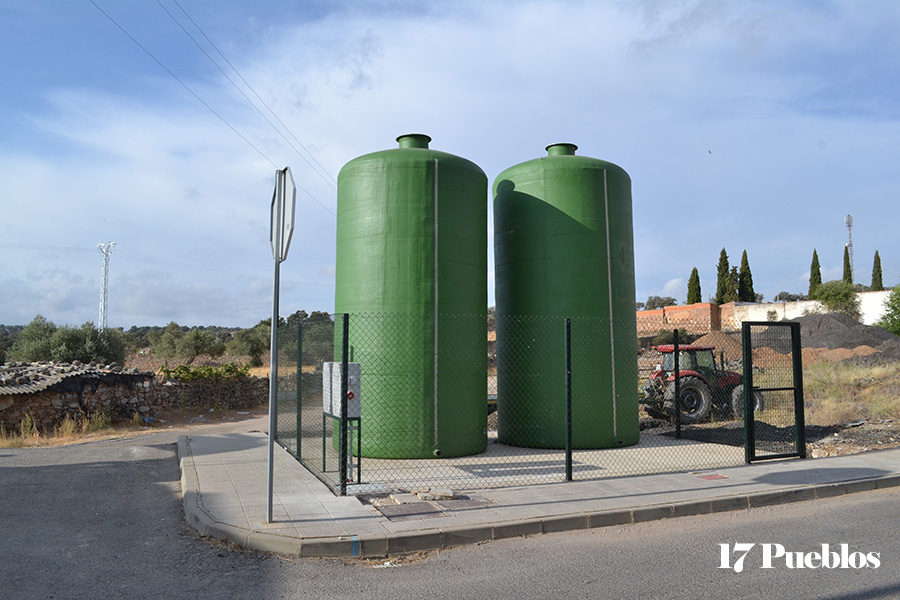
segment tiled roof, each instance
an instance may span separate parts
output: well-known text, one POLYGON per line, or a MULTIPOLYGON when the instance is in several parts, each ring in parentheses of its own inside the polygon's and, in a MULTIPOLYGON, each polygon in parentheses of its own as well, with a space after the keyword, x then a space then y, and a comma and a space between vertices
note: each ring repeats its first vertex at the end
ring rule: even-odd
POLYGON ((0 366, 0 396, 7 395, 29 394, 41 391, 60 384, 93 379, 97 380, 115 377, 142 379, 154 376, 149 372, 141 372, 135 369, 125 370, 115 363, 107 365, 85 364, 77 362, 71 363, 44 362, 40 363, 7 363, 0 366))

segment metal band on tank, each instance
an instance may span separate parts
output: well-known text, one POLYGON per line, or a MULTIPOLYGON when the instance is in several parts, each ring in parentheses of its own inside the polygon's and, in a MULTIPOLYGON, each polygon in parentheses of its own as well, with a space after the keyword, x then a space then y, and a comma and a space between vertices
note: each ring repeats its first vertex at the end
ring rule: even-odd
POLYGON ((606 230, 606 240, 608 275, 609 313, 610 318, 609 329, 610 333, 612 388, 613 436, 617 436, 617 412, 616 381, 615 350, 613 314, 612 268, 610 241, 610 231, 608 205, 608 193, 607 176, 608 170, 604 169, 603 174, 604 196, 604 203, 606 230))
POLYGON ((438 391, 439 341, 438 337, 439 329, 439 257, 438 249, 439 239, 438 231, 439 227, 438 211, 439 183, 438 171, 439 161, 435 157, 434 162, 434 371, 433 375, 434 383, 433 417, 434 421, 434 444, 437 448, 439 441, 439 418, 438 414, 439 402, 438 391))

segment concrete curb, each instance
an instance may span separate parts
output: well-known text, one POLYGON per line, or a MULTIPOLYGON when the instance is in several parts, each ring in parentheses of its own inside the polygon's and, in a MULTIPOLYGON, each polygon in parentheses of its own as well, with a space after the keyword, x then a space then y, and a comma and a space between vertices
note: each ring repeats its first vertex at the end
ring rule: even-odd
POLYGON ((188 439, 182 436, 178 442, 178 455, 182 474, 181 481, 185 520, 201 534, 259 551, 305 557, 335 557, 384 558, 390 555, 447 548, 455 546, 547 533, 579 530, 654 521, 663 519, 733 511, 841 496, 859 492, 900 486, 900 474, 842 482, 795 487, 781 490, 722 496, 701 500, 654 504, 628 509, 617 509, 585 513, 575 513, 483 524, 476 524, 370 536, 351 535, 297 538, 249 530, 215 520, 202 506, 199 483, 188 439))

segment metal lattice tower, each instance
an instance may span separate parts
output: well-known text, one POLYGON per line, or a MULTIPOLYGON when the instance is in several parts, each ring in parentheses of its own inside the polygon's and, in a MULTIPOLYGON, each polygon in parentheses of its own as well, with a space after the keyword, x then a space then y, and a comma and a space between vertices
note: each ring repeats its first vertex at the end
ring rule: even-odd
POLYGON ((853 246, 852 233, 852 229, 853 221, 852 216, 848 214, 845 218, 845 223, 848 230, 848 241, 847 245, 850 264, 851 279, 855 282, 855 270, 853 246))
POLYGON ((98 329, 101 331, 105 329, 107 324, 108 271, 109 259, 113 249, 116 246, 115 242, 108 242, 104 244, 98 244, 98 248, 102 256, 101 288, 99 312, 98 329))

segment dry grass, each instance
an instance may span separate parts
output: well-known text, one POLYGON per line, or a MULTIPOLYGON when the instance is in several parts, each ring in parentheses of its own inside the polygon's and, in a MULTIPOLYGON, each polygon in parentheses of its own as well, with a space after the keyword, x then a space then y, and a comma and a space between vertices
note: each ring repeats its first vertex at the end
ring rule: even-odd
POLYGON ((900 419, 900 364, 889 364, 874 366, 862 366, 839 362, 821 362, 809 366, 804 373, 804 395, 806 402, 806 423, 814 425, 837 425, 859 419, 877 418, 886 419, 900 419))
POLYGON ((28 414, 21 424, 18 431, 9 432, 0 424, 0 448, 12 448, 54 446, 63 445, 92 440, 106 439, 118 436, 136 429, 139 425, 134 424, 124 427, 114 427, 108 414, 104 412, 97 412, 89 417, 85 416, 74 418, 68 415, 50 432, 39 432, 32 418, 28 414))

